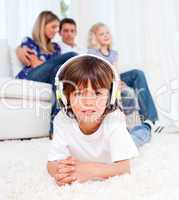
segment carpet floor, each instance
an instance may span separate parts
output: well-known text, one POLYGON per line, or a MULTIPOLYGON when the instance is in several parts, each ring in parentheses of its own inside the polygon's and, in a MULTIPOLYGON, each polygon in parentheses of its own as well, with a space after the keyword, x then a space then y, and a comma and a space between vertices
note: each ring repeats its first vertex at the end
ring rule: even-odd
POLYGON ((70 186, 58 187, 48 174, 46 168, 47 156, 49 145, 49 141, 47 138, 39 139, 35 139, 27 141, 8 141, 0 142, 0 200, 80 200, 128 200, 179 200, 179 134, 164 134, 154 135, 151 142, 140 149, 139 157, 131 161, 131 165, 132 171, 131 175, 126 175, 119 177, 114 177, 104 181, 91 181, 83 184, 75 183, 70 186))

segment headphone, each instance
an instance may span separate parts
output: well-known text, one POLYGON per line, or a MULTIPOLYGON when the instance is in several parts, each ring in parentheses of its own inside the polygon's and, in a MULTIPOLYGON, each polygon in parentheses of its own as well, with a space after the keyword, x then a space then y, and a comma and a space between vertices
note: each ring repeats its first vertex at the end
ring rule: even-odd
MULTIPOLYGON (((114 78, 112 82, 111 95, 110 101, 110 105, 115 105, 116 101, 116 99, 118 103, 120 99, 120 92, 118 88, 119 80, 117 72, 114 66, 106 60, 103 58, 95 55, 89 54, 82 54, 75 56, 67 60, 59 69, 56 74, 55 78, 56 94, 56 98, 59 105, 61 105, 61 101, 62 102, 65 108, 66 111, 67 109, 67 100, 65 95, 63 91, 63 85, 64 81, 62 79, 62 81, 59 80, 59 76, 66 67, 72 62, 81 58, 85 57, 92 58, 96 58, 102 61, 108 65, 112 70, 114 75, 114 78)), ((70 84, 74 84, 72 83, 69 81, 70 84)), ((64 82, 68 83, 68 81, 66 81, 64 82)), ((76 87, 75 84, 74 87, 76 87)))

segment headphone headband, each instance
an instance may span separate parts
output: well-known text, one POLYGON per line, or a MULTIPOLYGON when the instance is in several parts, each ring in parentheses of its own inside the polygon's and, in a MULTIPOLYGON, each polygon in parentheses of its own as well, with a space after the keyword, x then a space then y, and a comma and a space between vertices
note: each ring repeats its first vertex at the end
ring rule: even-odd
POLYGON ((101 57, 91 54, 81 54, 76 56, 75 56, 67 60, 59 69, 56 74, 55 80, 55 84, 57 87, 59 80, 59 76, 60 74, 67 65, 72 62, 80 58, 87 57, 96 58, 104 62, 109 65, 112 70, 114 74, 114 79, 117 83, 119 80, 118 75, 116 70, 114 66, 108 61, 101 57))
POLYGON ((67 104, 67 101, 65 95, 63 93, 63 85, 62 81, 59 80, 59 76, 65 68, 67 66, 72 62, 81 58, 86 57, 96 58, 102 61, 108 65, 112 70, 114 75, 113 83, 112 84, 112 88, 111 99, 110 104, 113 105, 115 104, 117 98, 120 98, 120 95, 118 91, 118 86, 119 80, 117 72, 114 66, 106 60, 104 58, 91 54, 82 54, 75 56, 66 61, 59 69, 56 74, 55 81, 55 85, 57 89, 56 90, 56 94, 57 100, 61 100, 66 108, 67 104))

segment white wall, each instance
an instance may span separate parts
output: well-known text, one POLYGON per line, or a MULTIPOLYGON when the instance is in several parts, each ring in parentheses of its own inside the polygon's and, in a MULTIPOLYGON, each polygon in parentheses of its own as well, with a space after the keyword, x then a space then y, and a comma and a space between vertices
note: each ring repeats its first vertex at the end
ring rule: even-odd
POLYGON ((60 0, 0 0, 0 21, 1 25, 0 34, 0 39, 8 39, 8 43, 12 46, 17 46, 25 36, 30 35, 31 35, 32 28, 36 18, 41 11, 46 10, 50 10, 57 14, 59 17, 60 13, 60 0))

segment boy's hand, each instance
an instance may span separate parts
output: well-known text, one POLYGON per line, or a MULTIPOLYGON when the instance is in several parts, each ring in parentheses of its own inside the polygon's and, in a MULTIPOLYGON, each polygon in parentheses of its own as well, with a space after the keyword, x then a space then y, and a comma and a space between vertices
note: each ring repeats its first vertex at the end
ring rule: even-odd
POLYGON ((72 172, 73 174, 75 170, 75 166, 78 161, 73 157, 69 157, 66 159, 62 160, 58 162, 57 173, 55 176, 56 183, 60 186, 62 186, 66 184, 70 184, 76 180, 76 178, 72 177, 72 172))
POLYGON ((88 181, 89 180, 93 178, 94 178, 93 175, 95 168, 93 164, 94 163, 81 162, 77 160, 73 160, 69 159, 71 160, 65 160, 61 161, 61 162, 60 166, 61 170, 59 170, 59 174, 57 176, 58 182, 57 184, 61 186, 61 185, 70 184, 75 181, 82 182, 88 181), (64 163, 67 166, 63 166, 64 163))

